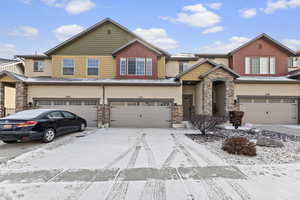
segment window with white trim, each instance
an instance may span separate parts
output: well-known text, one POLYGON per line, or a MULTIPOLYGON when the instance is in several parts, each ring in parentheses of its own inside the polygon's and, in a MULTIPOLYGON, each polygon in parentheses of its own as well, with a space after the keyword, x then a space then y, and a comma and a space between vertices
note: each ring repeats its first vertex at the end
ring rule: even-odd
POLYGON ((288 60, 288 67, 291 68, 295 68, 296 67, 297 69, 297 64, 298 58, 296 57, 289 57, 288 60))
POLYGON ((179 71, 180 73, 186 71, 188 68, 188 63, 186 62, 180 62, 179 65, 179 71))
POLYGON ((74 60, 72 59, 64 58, 63 61, 63 75, 74 75, 74 60))
POLYGON ((34 61, 34 67, 33 65, 34 71, 35 72, 43 72, 44 70, 44 61, 34 61))
POLYGON ((275 70, 276 66, 275 61, 275 57, 246 57, 245 60, 245 74, 275 74, 275 70))
POLYGON ((126 58, 120 58, 120 75, 126 75, 126 58))
POLYGON ((147 77, 148 76, 152 76, 152 69, 153 65, 152 62, 152 58, 146 58, 146 68, 145 69, 147 77))
POLYGON ((88 75, 92 75, 97 76, 99 73, 99 60, 97 59, 88 59, 87 64, 87 73, 88 75))

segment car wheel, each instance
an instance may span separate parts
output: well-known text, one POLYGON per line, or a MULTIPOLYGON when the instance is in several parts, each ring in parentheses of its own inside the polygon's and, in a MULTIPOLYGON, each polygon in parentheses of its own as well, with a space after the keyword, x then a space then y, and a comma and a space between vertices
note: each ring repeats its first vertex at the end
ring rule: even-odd
POLYGON ((9 144, 16 143, 18 141, 16 140, 12 141, 3 141, 4 143, 9 144))
POLYGON ((53 141, 55 137, 56 133, 55 135, 55 130, 51 128, 49 128, 45 130, 42 141, 45 143, 48 143, 53 141))
POLYGON ((81 123, 80 128, 80 129, 78 130, 83 131, 87 128, 86 127, 85 123, 81 123))

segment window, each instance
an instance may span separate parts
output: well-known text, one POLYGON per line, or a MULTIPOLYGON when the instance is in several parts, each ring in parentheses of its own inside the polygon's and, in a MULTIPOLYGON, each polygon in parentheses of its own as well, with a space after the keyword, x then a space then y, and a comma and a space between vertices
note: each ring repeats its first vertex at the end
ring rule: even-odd
POLYGON ((54 112, 50 112, 52 113, 48 114, 48 118, 51 119, 60 119, 64 117, 62 116, 61 112, 56 111, 54 112))
POLYGON ((42 105, 51 105, 51 101, 47 100, 41 100, 37 101, 37 102, 39 106, 42 105))
POLYGON ((297 58, 295 57, 289 57, 288 60, 288 67, 290 68, 297 67, 297 58))
POLYGON ((69 100, 69 105, 80 106, 82 105, 82 101, 80 100, 71 100, 70 102, 69 100))
POLYGON ((186 71, 188 68, 188 63, 186 62, 180 62, 179 67, 179 71, 180 73, 186 71))
POLYGON ((152 76, 152 58, 147 58, 146 61, 146 70, 145 68, 146 72, 146 75, 151 76, 152 76))
POLYGON ((64 111, 62 112, 64 116, 64 118, 70 119, 74 119, 76 116, 73 114, 69 112, 64 111))
POLYGON ((84 105, 91 106, 93 105, 97 105, 97 100, 85 100, 84 103, 84 105))
POLYGON ((64 100, 55 100, 54 103, 54 105, 66 105, 66 101, 64 100))
POLYGON ((126 58, 120 58, 120 75, 126 75, 126 58))
POLYGON ((34 72, 43 72, 44 70, 44 62, 42 61, 34 61, 34 72))
POLYGON ((88 59, 87 64, 88 75, 93 75, 97 76, 99 72, 99 60, 97 59, 88 59))
POLYGON ((245 73, 248 74, 275 74, 275 57, 246 57, 245 60, 245 73))
POLYGON ((135 75, 136 73, 136 58, 128 58, 128 74, 131 75, 135 75))
POLYGON ((143 58, 136 58, 136 75, 145 75, 145 59, 143 58))
POLYGON ((63 75, 73 75, 74 73, 74 60, 72 59, 63 59, 63 75))

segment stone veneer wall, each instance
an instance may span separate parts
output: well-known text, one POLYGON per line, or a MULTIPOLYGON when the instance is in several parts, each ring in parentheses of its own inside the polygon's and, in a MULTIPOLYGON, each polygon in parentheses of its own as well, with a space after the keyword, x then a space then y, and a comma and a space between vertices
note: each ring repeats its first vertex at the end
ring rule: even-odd
POLYGON ((27 95, 28 91, 27 89, 27 85, 23 84, 25 83, 20 82, 16 82, 16 112, 18 112, 26 109, 27 107, 27 95))
POLYGON ((182 122, 183 120, 183 106, 181 105, 174 105, 171 107, 172 117, 172 123, 174 124, 178 124, 182 122))
POLYGON ((0 82, 0 117, 4 117, 5 113, 4 100, 5 102, 5 89, 4 84, 0 82))
POLYGON ((102 105, 102 104, 98 106, 97 111, 97 117, 98 127, 100 127, 104 125, 106 125, 110 123, 110 106, 108 105, 102 105))

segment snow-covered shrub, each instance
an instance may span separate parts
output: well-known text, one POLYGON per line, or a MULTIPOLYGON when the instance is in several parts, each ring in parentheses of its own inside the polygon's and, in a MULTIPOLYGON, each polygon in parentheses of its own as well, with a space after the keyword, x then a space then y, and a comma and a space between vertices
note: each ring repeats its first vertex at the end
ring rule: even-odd
POLYGON ((246 138, 242 137, 230 137, 232 138, 228 138, 224 141, 222 149, 227 152, 231 154, 245 155, 248 156, 256 156, 256 147, 255 143, 251 142, 246 138))
POLYGON ((228 118, 224 116, 220 116, 202 115, 194 115, 191 120, 191 122, 195 129, 197 129, 204 135, 205 135, 207 131, 212 129, 216 127, 215 126, 226 122, 228 119, 228 118))

